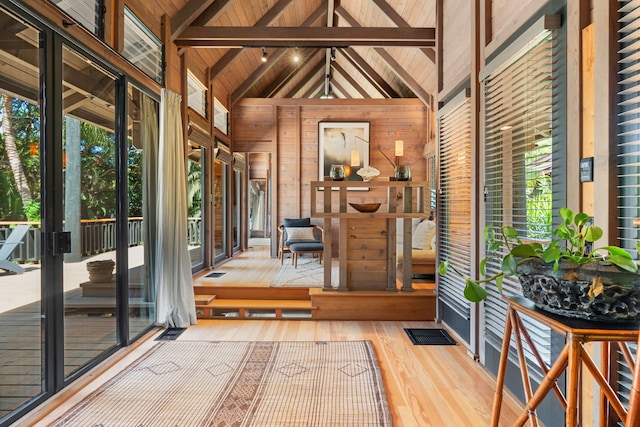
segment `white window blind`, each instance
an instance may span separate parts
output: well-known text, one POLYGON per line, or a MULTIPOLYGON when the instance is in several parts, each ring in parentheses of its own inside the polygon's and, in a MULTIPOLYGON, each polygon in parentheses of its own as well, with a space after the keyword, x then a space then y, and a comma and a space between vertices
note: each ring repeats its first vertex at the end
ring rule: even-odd
POLYGON ((229 112, 218 99, 214 98, 214 126, 227 136, 228 134, 228 120, 229 112))
POLYGON ((189 71, 188 70, 187 75, 188 103, 188 106, 202 116, 207 118, 207 93, 206 86, 189 71))
MULTIPOLYGON (((439 188, 441 193, 438 203, 439 255, 440 259, 445 259, 458 270, 470 276, 471 230, 471 170, 471 98, 465 98, 462 102, 452 106, 443 114, 439 116, 438 123, 439 155, 439 188)), ((470 320, 470 304, 463 296, 464 280, 454 273, 439 277, 439 296, 442 302, 464 319, 470 320)))
POLYGON ((100 0, 51 0, 52 3, 67 14, 83 27, 100 38, 103 24, 103 2, 100 0))
MULTIPOLYGON (((640 0, 619 0, 620 23, 619 36, 619 73, 620 77, 618 87, 619 96, 618 135, 618 205, 619 245, 629 250, 637 259, 638 255, 635 250, 635 245, 640 237, 640 228, 633 222, 640 218, 640 63, 639 59, 640 39, 640 0)), ((631 388, 632 375, 628 365, 619 353, 618 382, 618 391, 621 401, 626 405, 629 399, 629 392, 631 388)), ((634 356, 637 350, 635 344, 631 349, 634 356)))
MULTIPOLYGON (((546 241, 550 239, 553 202, 552 171, 553 144, 552 131, 553 96, 553 40, 551 31, 545 31, 512 58, 487 76, 483 82, 485 119, 485 208, 486 222, 498 229, 504 225, 509 225, 517 229, 522 239, 546 241)), ((484 327, 485 345, 493 347, 499 353, 504 333, 506 306, 494 285, 487 285, 489 296, 485 304, 485 318, 484 327)), ((547 363, 551 361, 551 330, 533 321, 524 320, 538 349, 547 363)), ((504 280, 503 289, 505 294, 517 295, 521 294, 519 281, 515 277, 504 280)), ((487 262, 487 273, 500 272, 500 261, 487 262)), ((531 372, 538 381, 543 377, 535 361, 531 366, 531 372)), ((533 361, 533 356, 530 352, 527 357, 533 361)))
POLYGON ((126 7, 124 9, 124 47, 123 56, 139 69, 158 83, 162 84, 163 80, 163 45, 159 38, 154 35, 137 17, 131 10, 126 7))

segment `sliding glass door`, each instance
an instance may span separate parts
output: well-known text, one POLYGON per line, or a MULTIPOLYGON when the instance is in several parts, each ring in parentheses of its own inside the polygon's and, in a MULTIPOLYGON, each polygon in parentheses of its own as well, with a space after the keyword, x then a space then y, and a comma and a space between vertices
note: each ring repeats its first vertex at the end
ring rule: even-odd
POLYGON ((41 71, 39 42, 41 35, 37 29, 0 9, 0 25, 3 29, 3 35, 0 39, 0 51, 3 55, 0 85, 0 301, 0 424, 16 410, 45 392, 45 339, 43 326, 47 320, 44 316, 43 305, 40 254, 41 189, 42 183, 40 172, 42 153, 40 134, 39 78, 41 71))

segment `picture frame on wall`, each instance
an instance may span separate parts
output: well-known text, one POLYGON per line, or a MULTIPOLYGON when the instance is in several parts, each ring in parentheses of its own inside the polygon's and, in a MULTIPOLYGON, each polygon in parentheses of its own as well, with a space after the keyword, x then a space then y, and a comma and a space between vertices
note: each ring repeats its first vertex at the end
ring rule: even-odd
MULTIPOLYGON (((318 147, 319 155, 318 160, 319 180, 323 181, 326 176, 330 176, 331 165, 343 165, 345 170, 345 181, 362 182, 362 178, 355 172, 369 165, 369 142, 370 122, 347 121, 343 122, 323 122, 318 124, 318 147)), ((368 190, 364 187, 353 187, 348 190, 368 190)))

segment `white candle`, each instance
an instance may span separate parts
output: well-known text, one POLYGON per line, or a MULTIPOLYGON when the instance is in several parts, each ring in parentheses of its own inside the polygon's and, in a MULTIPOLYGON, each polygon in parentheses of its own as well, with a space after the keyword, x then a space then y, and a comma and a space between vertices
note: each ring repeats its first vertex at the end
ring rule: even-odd
POLYGON ((395 143, 395 156, 398 157, 403 156, 403 140, 396 140, 395 143))
POLYGON ((360 165, 359 152, 359 150, 351 150, 351 165, 352 167, 356 167, 360 165))

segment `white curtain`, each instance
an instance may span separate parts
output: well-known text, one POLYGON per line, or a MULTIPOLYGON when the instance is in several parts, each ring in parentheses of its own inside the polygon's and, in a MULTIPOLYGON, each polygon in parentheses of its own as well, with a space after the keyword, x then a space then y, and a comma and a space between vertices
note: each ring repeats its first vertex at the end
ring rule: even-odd
POLYGON ((187 181, 180 110, 181 96, 163 88, 161 96, 159 165, 158 184, 158 226, 159 230, 157 245, 157 325, 166 327, 185 327, 196 322, 195 303, 191 271, 191 265, 187 243, 187 181))

